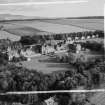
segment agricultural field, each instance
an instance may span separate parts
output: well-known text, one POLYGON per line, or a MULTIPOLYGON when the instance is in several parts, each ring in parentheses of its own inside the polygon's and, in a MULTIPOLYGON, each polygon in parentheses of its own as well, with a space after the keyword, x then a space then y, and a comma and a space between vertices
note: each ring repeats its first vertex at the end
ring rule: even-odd
POLYGON ((91 29, 96 30, 104 30, 104 19, 59 19, 55 20, 42 20, 42 21, 56 24, 69 25, 75 26, 88 29, 93 30, 91 29))
POLYGON ((35 36, 37 33, 37 35, 41 33, 48 34, 47 32, 41 31, 35 28, 30 27, 26 27, 18 28, 14 26, 16 25, 12 26, 16 28, 12 29, 13 28, 9 29, 4 29, 6 32, 20 36, 35 36))
POLYGON ((0 31, 0 39, 9 39, 13 41, 16 41, 20 40, 20 36, 15 35, 7 32, 5 31, 0 31))
POLYGON ((2 21, 0 24, 0 26, 3 25, 3 29, 8 32, 16 35, 22 36, 27 35, 25 36, 29 35, 31 36, 36 35, 40 35, 38 34, 44 35, 54 33, 66 33, 79 32, 97 30, 102 30, 103 32, 104 28, 104 20, 102 19, 39 19, 41 20, 36 19, 38 20, 34 20, 20 21, 12 21, 3 23, 2 21))
MULTIPOLYGON (((90 30, 86 29, 74 26, 67 25, 55 24, 46 22, 34 21, 32 22, 26 22, 16 23, 12 23, 13 27, 14 28, 10 27, 6 27, 6 29, 4 26, 4 29, 11 33, 17 34, 14 32, 14 30, 17 31, 17 32, 19 35, 18 31, 22 32, 22 31, 28 30, 26 29, 25 28, 28 27, 30 28, 28 29, 30 32, 32 27, 33 30, 38 30, 47 32, 56 33, 66 33, 77 32, 88 31, 90 30), (25 29, 21 30, 21 28, 18 28, 18 25, 24 26, 24 28, 25 29)), ((34 33, 37 34, 37 33, 38 32, 34 33)), ((24 34, 26 34, 25 32, 24 34)))

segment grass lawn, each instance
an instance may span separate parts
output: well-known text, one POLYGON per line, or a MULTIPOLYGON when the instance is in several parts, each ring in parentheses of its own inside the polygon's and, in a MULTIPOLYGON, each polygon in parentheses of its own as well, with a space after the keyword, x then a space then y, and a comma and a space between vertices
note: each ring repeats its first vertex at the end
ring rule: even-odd
MULTIPOLYGON (((46 73, 50 73, 58 71, 70 70, 70 68, 73 68, 70 64, 66 63, 61 63, 57 62, 56 58, 54 57, 50 57, 45 55, 41 55, 43 56, 31 58, 33 59, 31 61, 27 61, 21 62, 23 67, 25 67, 29 69, 33 69, 38 71, 41 72, 46 73)), ((19 65, 18 63, 17 65, 19 65)))

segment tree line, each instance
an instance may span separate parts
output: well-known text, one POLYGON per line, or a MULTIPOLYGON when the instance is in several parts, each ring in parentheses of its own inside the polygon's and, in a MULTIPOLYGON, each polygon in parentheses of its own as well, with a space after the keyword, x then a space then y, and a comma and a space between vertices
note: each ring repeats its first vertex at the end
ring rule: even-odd
MULTIPOLYGON (((74 69, 69 68, 71 69, 68 71, 63 71, 59 73, 44 74, 35 70, 29 70, 25 68, 21 67, 18 67, 13 64, 3 63, 3 61, 0 67, 0 92, 17 91, 39 91, 58 90, 66 90, 75 89, 79 87, 83 87, 85 89, 90 89, 98 87, 101 84, 105 81, 105 61, 102 59, 92 64, 87 64, 90 65, 86 68, 81 67, 80 68, 81 64, 74 69)), ((74 95, 69 93, 67 94, 63 94, 63 93, 61 94, 46 94, 24 95, 14 95, 10 97, 11 96, 4 96, 0 97, 1 102, 2 101, 15 102, 20 102, 26 104, 34 104, 40 102, 44 102, 44 100, 52 96, 56 95, 57 99, 58 99, 59 105, 72 105, 76 104, 77 101, 72 101, 75 100, 72 96, 74 95), (63 101, 62 97, 65 97, 66 102, 61 102, 63 101)), ((83 101, 80 102, 83 103, 83 101)), ((81 104, 80 104, 78 105, 83 105, 81 104)), ((84 98, 83 99, 84 101, 84 98)))

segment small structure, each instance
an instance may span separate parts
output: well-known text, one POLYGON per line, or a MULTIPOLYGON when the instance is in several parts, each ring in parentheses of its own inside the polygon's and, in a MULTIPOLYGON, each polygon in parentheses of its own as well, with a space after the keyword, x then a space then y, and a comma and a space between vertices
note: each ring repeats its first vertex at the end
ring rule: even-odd
POLYGON ((68 37, 66 43, 67 44, 73 44, 74 40, 70 37, 68 37))
POLYGON ((81 50, 81 45, 79 44, 77 44, 76 49, 76 53, 79 53, 81 50))
POLYGON ((81 40, 84 40, 86 38, 83 36, 82 35, 81 40))
POLYGON ((97 39, 99 36, 97 33, 96 35, 97 39))
POLYGON ((32 58, 28 57, 27 61, 31 61, 31 59, 32 58))
POLYGON ((55 51, 53 46, 45 45, 43 45, 42 48, 42 54, 45 54, 54 53, 55 51))
POLYGON ((71 37, 68 37, 67 40, 68 41, 70 42, 72 39, 71 37))
POLYGON ((95 35, 92 35, 92 38, 95 38, 95 35))
POLYGON ((58 105, 57 101, 56 103, 55 101, 55 97, 50 97, 49 99, 45 100, 45 103, 48 105, 58 105))
POLYGON ((15 49, 10 48, 12 47, 8 47, 8 49, 7 49, 9 61, 11 61, 13 58, 14 57, 18 58, 20 56, 17 50, 15 49))
POLYGON ((78 40, 80 38, 76 36, 75 39, 76 40, 78 40))
POLYGON ((87 39, 90 39, 90 36, 87 36, 87 39))

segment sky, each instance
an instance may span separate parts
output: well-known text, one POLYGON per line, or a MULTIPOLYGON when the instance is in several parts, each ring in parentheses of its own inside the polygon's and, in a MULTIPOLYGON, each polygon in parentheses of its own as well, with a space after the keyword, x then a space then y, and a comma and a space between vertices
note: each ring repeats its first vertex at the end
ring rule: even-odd
POLYGON ((104 16, 104 0, 0 0, 0 14, 5 14, 22 15, 29 16, 46 17, 74 17, 91 16, 104 16), (74 2, 75 1, 77 2, 74 2))

